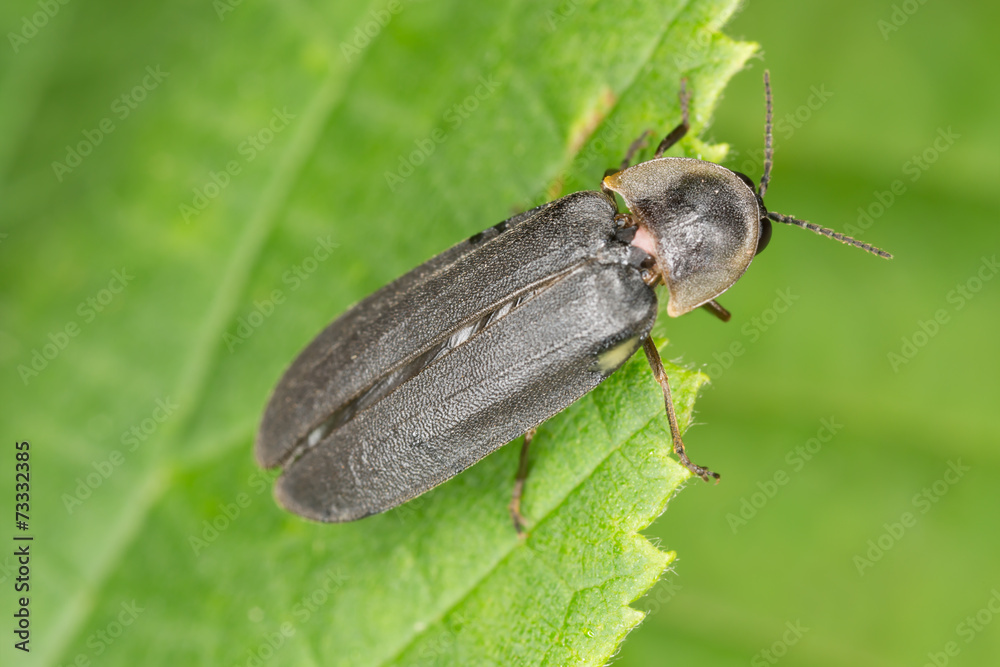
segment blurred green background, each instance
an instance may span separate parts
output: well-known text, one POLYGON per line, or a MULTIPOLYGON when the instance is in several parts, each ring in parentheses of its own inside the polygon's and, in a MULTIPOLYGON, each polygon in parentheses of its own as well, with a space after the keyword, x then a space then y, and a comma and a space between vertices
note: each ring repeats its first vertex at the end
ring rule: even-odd
MULTIPOLYGON (((107 581, 124 597, 135 586, 169 607, 173 580, 210 581, 219 571, 174 559, 170 538, 189 534, 170 489, 193 489, 191 505, 208 516, 218 500, 199 495, 227 471, 204 477, 190 471, 215 458, 246 476, 254 421, 283 364, 336 312, 450 243, 542 198, 550 183, 569 170, 572 185, 604 170, 605 155, 571 168, 563 133, 609 88, 621 95, 627 76, 657 84, 656 100, 630 89, 646 114, 656 106, 673 111, 673 61, 648 61, 658 29, 647 3, 408 3, 371 48, 356 57, 342 49, 369 14, 387 4, 172 3, 165 6, 16 2, 0 8, 7 49, 0 58, 0 336, 4 437, 37 441, 39 528, 49 546, 35 560, 41 601, 36 665, 69 662, 79 649, 104 662, 86 640, 107 581), (417 138, 428 137, 457 93, 476 89, 485 71, 504 82, 393 198, 382 176, 417 138), (150 423, 122 464, 73 515, 61 497, 130 430, 150 423), (47 343, 67 343, 26 385, 16 370, 47 343), (52 168, 89 131, 95 148, 68 172, 52 168), (338 258, 311 270, 305 260, 329 233, 338 258), (22 42, 22 18, 48 10, 43 27, 22 42), (256 310, 266 315, 246 341, 231 338, 256 310), (266 303, 277 285, 289 301, 270 320, 266 303), (555 38, 544 29, 548 11, 568 14, 555 38), (537 81, 519 77, 541 59, 548 75, 537 81), (116 100, 141 84, 143 99, 116 100), (71 321, 81 329, 69 339, 59 335, 71 321)), ((782 226, 743 279, 720 300, 735 316, 726 326, 702 313, 657 324, 676 358, 713 376, 686 439, 694 457, 724 473, 720 486, 691 483, 647 533, 679 555, 672 572, 635 606, 652 612, 614 659, 618 665, 994 665, 1000 650, 1000 559, 1000 438, 997 327, 1000 322, 996 183, 1000 180, 996 28, 1000 12, 992 2, 748 2, 723 32, 761 45, 761 52, 727 87, 704 139, 731 145, 726 165, 759 179, 763 118, 762 69, 770 68, 775 95, 776 161, 767 207, 856 235, 896 254, 890 263, 800 230, 782 226)), ((227 626, 205 622, 197 632, 141 629, 147 648, 187 646, 206 664, 229 663, 227 626)), ((253 506, 260 536, 290 522, 265 501, 253 506)), ((193 618, 225 619, 228 603, 204 589, 193 618)), ((11 598, 9 555, 2 565, 4 610, 11 598)), ((619 155, 636 129, 629 127, 606 151, 619 155)), ((696 106, 718 91, 694 89, 696 106)), ((7 635, 0 656, 14 656, 7 635)), ((241 607, 232 626, 247 624, 241 607)))
POLYGON ((844 231, 864 230, 859 237, 896 254, 890 263, 792 228, 776 228, 770 246, 721 300, 735 315, 725 327, 707 317, 683 317, 663 329, 688 363, 722 366, 698 403, 700 427, 688 432, 687 445, 725 474, 720 486, 693 485, 678 496, 651 531, 680 553, 675 575, 650 595, 660 609, 624 643, 621 664, 743 665, 782 639, 787 621, 810 628, 781 664, 842 665, 1000 665, 1000 617, 971 635, 956 627, 981 611, 1000 589, 1000 422, 996 411, 1000 401, 1000 286, 995 267, 1000 238, 996 182, 1000 176, 1000 87, 993 69, 1000 51, 991 32, 1000 16, 994 3, 786 2, 751 2, 727 27, 727 34, 761 43, 763 58, 729 85, 707 137, 727 142, 741 153, 726 163, 737 169, 761 147, 759 74, 765 64, 772 73, 777 123, 774 177, 766 199, 769 208, 844 231), (726 521, 765 484, 783 469, 790 480, 744 525, 726 521), (844 426, 807 462, 794 452, 817 435, 824 417, 844 426), (779 290, 787 290, 798 299, 762 333, 779 290), (897 178, 906 188, 880 216, 859 222, 859 208, 878 213, 879 195, 887 202, 897 178), (871 567, 853 562, 881 538, 890 548, 871 567), (916 521, 898 540, 882 534, 907 511, 916 521), (896 31, 883 27, 902 6, 919 6, 896 31), (933 155, 940 130, 959 136, 946 151, 933 155), (952 461, 969 467, 956 484, 944 482, 952 461), (724 369, 725 352, 734 341, 746 350, 724 369), (923 170, 912 160, 926 151, 934 162, 923 170), (814 89, 832 94, 810 109, 814 89), (978 283, 984 257, 994 264, 978 283), (940 655, 954 641, 958 656, 940 655), (935 313, 947 321, 935 329, 935 313))

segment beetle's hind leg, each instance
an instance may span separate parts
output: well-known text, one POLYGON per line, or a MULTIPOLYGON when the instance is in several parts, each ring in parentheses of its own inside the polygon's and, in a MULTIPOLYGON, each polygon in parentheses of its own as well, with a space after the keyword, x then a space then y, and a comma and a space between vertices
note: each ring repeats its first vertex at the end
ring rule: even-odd
POLYGON ((518 468, 509 508, 514 527, 519 537, 523 537, 525 533, 525 520, 520 510, 521 500, 528 471, 528 455, 531 442, 536 432, 537 428, 531 428, 524 435, 524 440, 521 448, 518 468))
POLYGON ((656 379, 661 386, 664 396, 665 405, 672 437, 673 449, 682 464, 693 473, 706 481, 713 476, 718 482, 720 475, 704 467, 694 464, 688 457, 680 433, 672 400, 668 379, 658 352, 651 338, 647 336, 643 343, 643 349, 656 379))

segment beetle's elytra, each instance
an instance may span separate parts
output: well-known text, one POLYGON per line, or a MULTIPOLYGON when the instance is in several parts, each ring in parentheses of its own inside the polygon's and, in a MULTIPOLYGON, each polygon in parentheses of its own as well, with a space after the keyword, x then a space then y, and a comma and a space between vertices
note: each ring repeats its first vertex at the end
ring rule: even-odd
POLYGON ((662 388, 676 452, 686 467, 706 480, 718 475, 689 461, 678 431, 665 373, 649 334, 659 310, 655 287, 664 283, 668 296, 667 313, 674 318, 702 306, 726 321, 728 313, 713 300, 735 283, 770 239, 772 220, 802 226, 885 257, 888 253, 804 221, 767 211, 763 202, 772 163, 770 85, 765 71, 767 111, 765 165, 759 188, 746 176, 707 161, 660 156, 688 131, 686 90, 681 89, 683 120, 659 145, 652 160, 628 167, 636 142, 618 170, 608 170, 600 191, 578 192, 520 214, 491 227, 422 264, 352 307, 317 336, 284 373, 266 408, 256 442, 256 458, 263 467, 284 467, 274 493, 282 506, 309 519, 331 522, 350 521, 393 508, 444 482, 519 435, 527 433, 510 512, 520 533, 523 521, 518 508, 532 429, 594 388, 642 347, 662 388), (618 211, 614 193, 621 195, 629 212, 618 211))

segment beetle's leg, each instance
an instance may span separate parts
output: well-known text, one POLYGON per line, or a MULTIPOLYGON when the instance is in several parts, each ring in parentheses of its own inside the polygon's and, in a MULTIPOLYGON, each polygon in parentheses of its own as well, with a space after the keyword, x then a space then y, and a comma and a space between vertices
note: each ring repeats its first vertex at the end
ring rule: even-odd
MULTIPOLYGON (((621 162, 618 170, 609 170, 610 173, 614 173, 628 168, 633 157, 638 151, 645 147, 648 136, 652 134, 652 130, 647 129, 636 139, 630 144, 625 156, 621 162)), ((610 175, 607 172, 605 176, 610 175)))
POLYGON ((720 304, 714 300, 710 300, 701 306, 721 320, 721 321, 726 322, 730 321, 732 314, 720 304))
POLYGON ((524 537, 525 533, 525 520, 520 511, 521 498, 523 494, 524 485, 528 472, 528 455, 531 441, 535 434, 537 428, 531 428, 524 435, 524 439, 521 450, 517 474, 509 507, 510 514, 516 531, 519 537, 524 537))
POLYGON ((663 391, 666 410, 670 427, 674 451, 680 461, 686 468, 707 482, 711 476, 719 481, 720 475, 706 468, 696 465, 687 457, 684 445, 681 438, 669 386, 668 378, 663 367, 661 359, 651 338, 647 336, 643 343, 643 349, 656 379, 659 383, 663 391))
MULTIPOLYGON (((605 171, 604 178, 627 168, 636 153, 645 146, 647 138, 653 132, 650 130, 645 130, 637 139, 632 142, 627 150, 626 154, 618 168, 610 168, 605 171)), ((602 177, 602 191, 610 198, 614 201, 614 192, 605 185, 602 177)))
POLYGON ((679 95, 682 114, 682 122, 669 133, 661 142, 658 146, 653 158, 659 158, 668 149, 684 137, 690 128, 689 119, 689 97, 686 86, 687 82, 686 78, 681 80, 681 87, 679 95))

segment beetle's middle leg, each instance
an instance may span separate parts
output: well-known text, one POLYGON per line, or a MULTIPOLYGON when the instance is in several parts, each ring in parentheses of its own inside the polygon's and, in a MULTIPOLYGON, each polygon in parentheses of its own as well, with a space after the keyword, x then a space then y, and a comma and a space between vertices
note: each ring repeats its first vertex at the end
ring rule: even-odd
POLYGON ((643 343, 643 348, 655 377, 662 389, 675 453, 686 468, 707 482, 711 476, 719 481, 720 475, 704 467, 695 464, 688 458, 680 433, 672 400, 668 379, 658 352, 651 338, 647 336, 643 343))
POLYGON ((726 309, 723 306, 713 299, 700 306, 711 313, 723 322, 729 322, 731 318, 730 312, 726 309))
POLYGON ((528 455, 531 442, 536 432, 537 428, 531 428, 524 435, 524 439, 520 453, 519 464, 511 499, 509 506, 510 514, 516 531, 519 537, 525 536, 525 520, 520 511, 520 506, 525 482, 528 472, 528 455))

